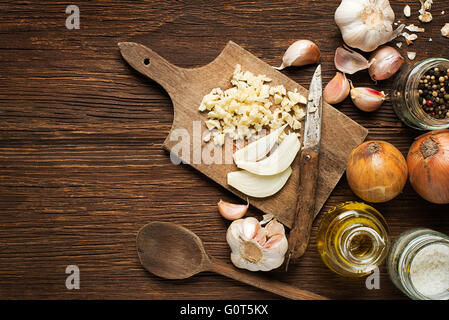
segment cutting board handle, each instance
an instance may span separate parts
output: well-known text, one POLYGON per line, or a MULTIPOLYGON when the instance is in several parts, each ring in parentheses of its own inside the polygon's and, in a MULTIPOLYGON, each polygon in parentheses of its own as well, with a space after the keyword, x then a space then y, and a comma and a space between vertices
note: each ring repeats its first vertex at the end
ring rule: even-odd
POLYGON ((172 96, 171 94, 177 91, 180 87, 185 86, 187 69, 181 68, 174 65, 169 62, 152 50, 145 46, 134 42, 120 42, 118 44, 122 56, 135 70, 157 82, 172 96))

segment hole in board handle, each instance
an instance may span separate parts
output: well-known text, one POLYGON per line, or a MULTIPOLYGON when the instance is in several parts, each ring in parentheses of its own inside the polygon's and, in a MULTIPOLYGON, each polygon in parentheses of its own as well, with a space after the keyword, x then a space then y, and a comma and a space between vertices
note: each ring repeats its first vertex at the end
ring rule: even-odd
POLYGON ((143 62, 145 66, 146 65, 149 65, 150 63, 150 59, 149 58, 145 58, 143 62))

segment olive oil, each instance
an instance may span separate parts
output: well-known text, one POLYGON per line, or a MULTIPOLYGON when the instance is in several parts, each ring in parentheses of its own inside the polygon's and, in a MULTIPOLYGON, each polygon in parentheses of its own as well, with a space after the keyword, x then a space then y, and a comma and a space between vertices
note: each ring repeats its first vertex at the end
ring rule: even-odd
POLYGON ((388 227, 384 218, 377 210, 367 204, 355 202, 346 202, 330 210, 323 218, 319 228, 317 239, 317 247, 323 261, 332 271, 344 276, 363 276, 368 274, 381 264, 385 258, 389 247, 388 227))

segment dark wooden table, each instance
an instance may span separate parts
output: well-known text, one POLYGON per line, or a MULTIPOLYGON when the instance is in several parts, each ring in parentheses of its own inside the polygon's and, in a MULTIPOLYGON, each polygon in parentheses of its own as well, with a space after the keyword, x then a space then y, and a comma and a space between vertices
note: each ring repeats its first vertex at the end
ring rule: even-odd
MULTIPOLYGON (((216 205, 219 199, 237 203, 237 198, 186 165, 173 165, 161 145, 170 128, 173 116, 171 101, 160 86, 136 73, 121 58, 117 46, 119 41, 137 41, 149 46, 172 62, 184 67, 201 66, 213 60, 230 39, 270 64, 279 65, 284 50, 295 40, 304 38, 316 41, 322 51, 323 79, 325 85, 336 72, 333 62, 334 49, 343 42, 332 15, 340 1, 302 1, 75 1, 80 10, 80 29, 65 28, 67 1, 2 1, 0 8, 0 298, 131 299, 276 299, 276 296, 210 273, 204 273, 184 281, 162 280, 151 275, 140 266, 135 247, 135 237, 139 228, 151 220, 172 221, 190 228, 202 238, 211 255, 229 262, 229 249, 224 237, 228 223, 219 216, 216 205), (65 285, 67 265, 77 265, 80 270, 80 290, 68 290, 65 285)), ((310 247, 299 263, 290 266, 289 272, 275 271, 265 275, 335 299, 402 299, 406 297, 390 282, 384 264, 381 269, 379 290, 367 290, 364 279, 348 279, 337 276, 324 266, 316 250, 315 234, 323 213, 343 201, 357 200, 343 176, 314 224, 310 247)), ((403 193, 388 203, 375 205, 385 216, 390 226, 393 241, 401 232, 414 227, 427 227, 449 234, 449 206, 431 204, 421 199, 407 183, 403 193)), ((377 113, 369 114, 358 111, 348 99, 337 108, 370 130, 368 138, 390 141, 406 155, 411 142, 420 133, 405 126, 397 119, 388 100, 377 113)), ((449 39, 441 37, 439 29, 449 20, 449 0, 434 2, 434 19, 409 49, 417 52, 417 60, 434 56, 449 57, 449 39)), ((391 1, 398 20, 418 25, 417 13, 419 1, 391 1), (406 20, 401 11, 406 3, 412 6, 413 16, 406 20)), ((306 88, 315 66, 282 71, 306 88)), ((357 86, 370 86, 390 92, 391 80, 374 85, 364 71, 351 78, 357 86)), ((260 216, 261 212, 251 208, 249 215, 260 216)), ((401 52, 405 55, 408 48, 404 43, 401 52)))

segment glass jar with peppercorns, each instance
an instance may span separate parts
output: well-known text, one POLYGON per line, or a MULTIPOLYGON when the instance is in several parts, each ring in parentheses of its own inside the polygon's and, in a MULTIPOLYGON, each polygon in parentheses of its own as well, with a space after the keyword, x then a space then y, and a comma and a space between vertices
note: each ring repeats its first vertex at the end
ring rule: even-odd
POLYGON ((449 60, 442 58, 429 58, 403 69, 396 77, 393 82, 392 99, 393 108, 398 116, 404 123, 413 128, 421 130, 434 130, 438 129, 449 128, 449 60))

